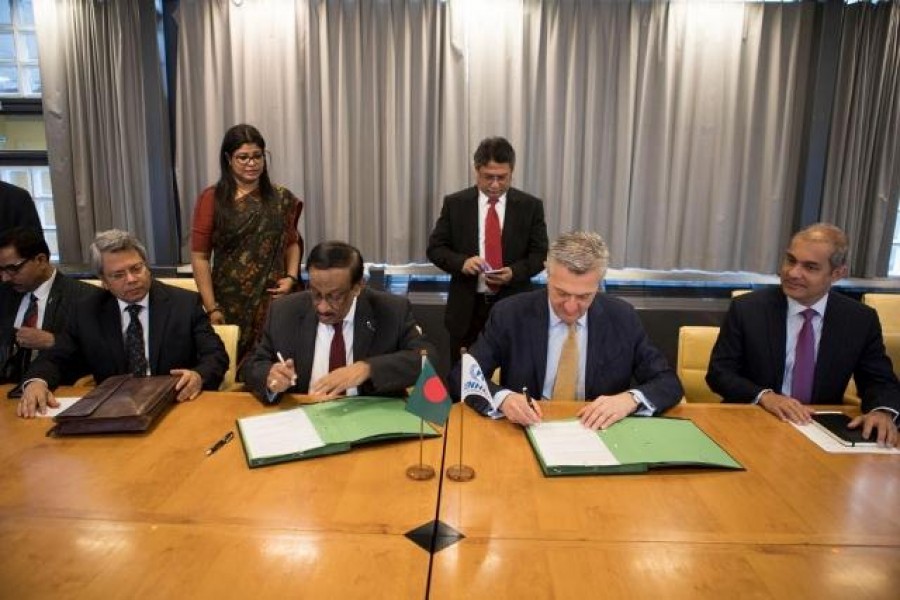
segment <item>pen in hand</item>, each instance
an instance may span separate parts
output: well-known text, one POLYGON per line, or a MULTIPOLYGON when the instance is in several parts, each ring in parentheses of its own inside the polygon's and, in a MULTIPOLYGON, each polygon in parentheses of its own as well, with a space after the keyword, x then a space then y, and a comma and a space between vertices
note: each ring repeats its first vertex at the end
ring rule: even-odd
MULTIPOLYGON (((283 366, 287 367, 286 362, 283 356, 280 351, 276 351, 276 355, 279 360, 279 361, 283 366)), ((295 373, 291 379, 291 385, 296 385, 297 381, 297 377, 295 373)))
POLYGON ((522 393, 525 398, 529 408, 533 411, 535 411, 535 407, 534 404, 533 399, 529 396, 527 388, 523 386, 522 391, 522 393))
POLYGON ((206 456, 210 456, 217 451, 222 447, 233 439, 234 435, 233 431, 230 431, 217 441, 210 447, 206 451, 206 456))

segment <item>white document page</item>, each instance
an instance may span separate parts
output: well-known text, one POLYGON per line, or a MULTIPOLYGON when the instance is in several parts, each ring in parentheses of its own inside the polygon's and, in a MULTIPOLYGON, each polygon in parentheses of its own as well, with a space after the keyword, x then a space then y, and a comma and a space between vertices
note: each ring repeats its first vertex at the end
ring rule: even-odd
POLYGON ((321 447, 325 444, 304 410, 291 410, 243 418, 239 422, 243 440, 250 458, 261 458, 294 454, 321 447))
POLYGON ((547 466, 604 466, 619 465, 620 463, 600 438, 597 433, 584 426, 577 420, 567 421, 545 422, 530 426, 533 437, 538 446, 539 452, 547 466))
POLYGON ((81 398, 79 397, 56 397, 56 399, 59 403, 60 407, 54 408, 48 406, 46 412, 42 414, 38 412, 36 414, 37 417, 43 417, 45 418, 54 417, 71 406, 81 398))
POLYGON ((900 449, 892 448, 880 447, 876 445, 854 446, 850 446, 842 444, 823 428, 813 422, 805 425, 792 424, 796 429, 821 448, 827 452, 832 453, 865 454, 900 454, 900 449))

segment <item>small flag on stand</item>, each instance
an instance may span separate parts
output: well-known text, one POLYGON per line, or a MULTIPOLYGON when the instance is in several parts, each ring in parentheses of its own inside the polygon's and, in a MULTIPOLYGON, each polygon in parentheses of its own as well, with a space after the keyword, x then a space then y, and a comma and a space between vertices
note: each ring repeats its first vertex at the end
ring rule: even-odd
POLYGON ((446 424, 452 403, 446 388, 430 362, 427 356, 423 355, 420 375, 407 401, 406 410, 422 419, 442 426, 446 424))
POLYGON ((462 355, 462 369, 461 398, 465 399, 470 396, 478 396, 484 399, 490 405, 492 405, 492 397, 482 370, 478 362, 467 352, 462 355))

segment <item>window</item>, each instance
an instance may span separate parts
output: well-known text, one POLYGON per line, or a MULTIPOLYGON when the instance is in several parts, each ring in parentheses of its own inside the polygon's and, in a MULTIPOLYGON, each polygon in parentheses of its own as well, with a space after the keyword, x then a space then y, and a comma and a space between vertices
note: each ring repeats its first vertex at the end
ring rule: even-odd
POLYGON ((39 67, 39 57, 32 0, 0 0, 0 179, 27 190, 33 198, 53 260, 59 259, 56 225, 48 162, 47 145, 42 112, 42 88, 39 67))
POLYGON ((39 61, 32 0, 0 0, 0 96, 5 96, 39 98, 42 92, 39 68, 39 61))

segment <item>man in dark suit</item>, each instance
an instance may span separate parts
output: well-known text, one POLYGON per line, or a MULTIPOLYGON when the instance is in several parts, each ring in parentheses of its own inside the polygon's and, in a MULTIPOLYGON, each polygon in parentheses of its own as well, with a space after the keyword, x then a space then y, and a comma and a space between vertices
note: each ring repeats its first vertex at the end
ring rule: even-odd
POLYGON ((42 226, 33 200, 28 191, 8 183, 0 181, 0 233, 19 226, 31 229, 42 235, 42 226))
POLYGON ((890 360, 886 355, 879 320, 873 309, 831 290, 832 284, 847 275, 847 235, 831 224, 815 224, 797 233, 786 250, 780 271, 781 288, 763 289, 738 297, 731 304, 713 350, 706 379, 711 389, 722 396, 726 402, 756 403, 777 417, 798 424, 809 422, 816 409, 810 404, 840 404, 851 375, 855 379, 862 401, 863 415, 851 422, 851 427, 862 427, 866 439, 875 431, 875 439, 881 444, 896 445, 898 440, 896 421, 900 405, 900 388, 890 360))
POLYGON ((98 383, 113 375, 132 373, 136 375, 173 375, 178 377, 176 388, 178 401, 194 399, 202 389, 217 390, 228 367, 228 357, 223 344, 211 326, 197 293, 166 285, 153 280, 148 266, 146 249, 135 237, 124 231, 110 230, 98 234, 91 246, 92 263, 105 288, 94 290, 74 305, 64 333, 57 336, 54 347, 40 354, 32 363, 26 375, 23 397, 17 411, 21 417, 32 417, 46 407, 59 405, 49 391, 59 383, 63 366, 75 366, 83 373, 91 373, 98 383))
MULTIPOLYGON (((588 232, 573 232, 561 236, 551 246, 547 262, 547 289, 528 292, 499 302, 494 308, 483 332, 470 352, 488 377, 500 367, 500 386, 488 381, 492 399, 488 407, 484 401, 473 405, 481 412, 499 410, 511 421, 525 425, 540 422, 542 414, 539 402, 531 403, 526 395, 558 400, 585 400, 589 402, 578 414, 582 422, 592 429, 605 428, 631 414, 657 415, 680 401, 683 393, 682 386, 663 355, 649 340, 633 308, 625 301, 598 292, 607 268, 609 252, 600 235, 588 232)), ((458 393, 461 374, 458 366, 452 373, 451 393, 458 393)))
POLYGON ((542 270, 547 251, 548 242, 543 205, 540 199, 510 187, 515 163, 515 153, 509 142, 501 137, 483 139, 474 155, 476 185, 445 197, 440 215, 430 236, 426 255, 434 264, 451 275, 444 322, 451 338, 451 363, 458 360, 460 347, 470 347, 483 327, 492 306, 498 300, 531 289, 530 279, 542 270), (499 225, 502 256, 491 258, 490 223, 495 214, 499 225))
POLYGON ((388 293, 365 289, 363 278, 363 258, 357 249, 343 242, 322 242, 311 250, 306 264, 309 280, 308 290, 276 299, 271 306, 264 329, 243 370, 246 385, 265 403, 276 403, 284 392, 307 394, 323 399, 361 394, 398 395, 415 383, 420 372, 422 350, 432 353, 432 349, 416 323, 408 300, 388 293))
MULTIPOLYGON (((40 232, 28 227, 17 227, 0 234, 0 278, 3 282, 0 291, 0 383, 19 382, 36 352, 46 350, 54 345, 55 333, 63 331, 72 304, 91 290, 91 286, 63 275, 50 262, 50 251, 40 232)), ((21 389, 17 386, 10 393, 10 397, 19 397, 21 389)), ((64 383, 73 383, 72 375, 63 378, 64 383)))

